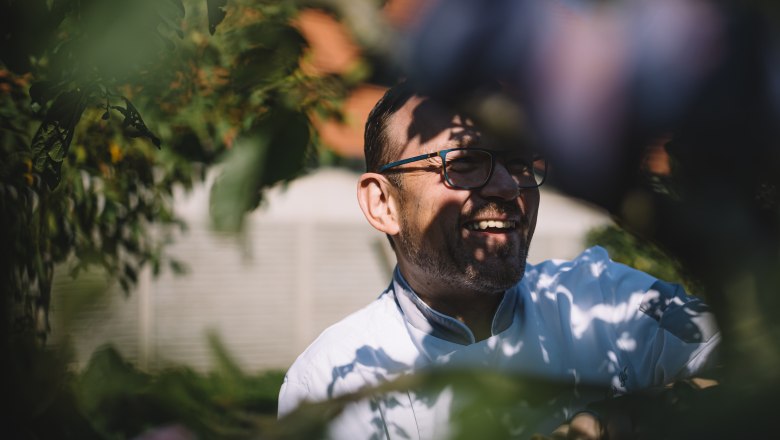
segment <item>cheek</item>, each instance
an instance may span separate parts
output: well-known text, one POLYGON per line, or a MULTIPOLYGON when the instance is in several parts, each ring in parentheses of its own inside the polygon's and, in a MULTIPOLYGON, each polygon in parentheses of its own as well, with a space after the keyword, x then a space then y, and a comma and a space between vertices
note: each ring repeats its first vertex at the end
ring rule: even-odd
POLYGON ((448 189, 445 191, 436 191, 437 186, 429 186, 429 191, 417 199, 412 209, 414 209, 413 215, 419 217, 421 225, 437 227, 439 225, 448 228, 458 223, 463 203, 463 201, 453 197, 455 191, 448 189))
POLYGON ((530 191, 527 193, 520 195, 519 199, 521 208, 524 214, 529 217, 529 220, 535 220, 537 214, 540 201, 540 195, 537 189, 536 191, 530 191))
POLYGON ((532 236, 535 229, 540 199, 538 190, 525 195, 521 195, 520 200, 521 208, 528 222, 528 239, 532 236))
POLYGON ((451 236, 453 230, 457 230, 460 220, 460 216, 467 193, 447 188, 442 182, 440 176, 430 173, 407 181, 409 184, 407 196, 404 200, 404 211, 410 224, 424 239, 428 238, 439 239, 451 236))

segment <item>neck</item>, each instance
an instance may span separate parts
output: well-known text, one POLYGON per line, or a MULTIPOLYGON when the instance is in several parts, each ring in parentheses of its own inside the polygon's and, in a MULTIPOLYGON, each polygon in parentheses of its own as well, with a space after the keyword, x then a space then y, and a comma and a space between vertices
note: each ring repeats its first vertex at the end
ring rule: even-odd
POLYGON ((462 297, 454 297, 449 298, 433 297, 418 293, 418 295, 428 306, 437 311, 452 317, 464 323, 471 331, 478 342, 492 336, 492 324, 497 309, 503 297, 503 293, 474 296, 470 298, 462 297))

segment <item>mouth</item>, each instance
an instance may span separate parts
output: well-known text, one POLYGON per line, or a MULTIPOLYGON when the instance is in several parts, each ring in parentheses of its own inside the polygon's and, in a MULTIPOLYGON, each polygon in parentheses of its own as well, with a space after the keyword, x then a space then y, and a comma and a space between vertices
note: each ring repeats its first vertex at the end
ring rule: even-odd
POLYGON ((493 219, 487 220, 476 220, 465 223, 464 226, 467 230, 481 232, 504 233, 516 230, 520 222, 513 220, 499 220, 493 219))

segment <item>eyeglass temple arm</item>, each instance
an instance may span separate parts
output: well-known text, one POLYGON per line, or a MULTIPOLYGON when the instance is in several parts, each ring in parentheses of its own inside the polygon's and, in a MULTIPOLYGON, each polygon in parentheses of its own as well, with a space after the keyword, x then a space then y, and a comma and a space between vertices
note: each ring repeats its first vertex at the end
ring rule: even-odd
POLYGON ((433 152, 429 153, 404 159, 398 161, 392 162, 381 167, 378 171, 380 173, 394 167, 421 160, 433 157, 440 155, 441 152, 433 152))

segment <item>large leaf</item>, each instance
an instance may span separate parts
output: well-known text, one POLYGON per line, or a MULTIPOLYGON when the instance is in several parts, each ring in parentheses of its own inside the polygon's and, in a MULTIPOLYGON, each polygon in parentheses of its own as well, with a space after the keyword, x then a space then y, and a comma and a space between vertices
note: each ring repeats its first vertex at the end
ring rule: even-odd
POLYGON ((212 36, 214 34, 218 25, 222 22, 225 17, 227 13, 225 9, 227 4, 227 0, 207 0, 207 4, 209 25, 209 32, 212 36))
POLYGON ((104 82, 116 82, 137 81, 138 77, 167 59, 175 47, 176 37, 183 37, 182 21, 185 11, 181 0, 136 0, 131 2, 100 0, 81 5, 79 26, 66 36, 63 42, 52 55, 52 62, 56 69, 66 74, 65 79, 80 81, 92 81, 96 78, 104 82))
POLYGON ((210 205, 212 220, 216 229, 235 232, 241 230, 245 213, 257 207, 262 195, 262 190, 280 181, 292 179, 302 172, 306 153, 310 140, 310 127, 306 116, 299 112, 283 109, 278 109, 263 118, 252 128, 251 132, 240 139, 224 160, 221 174, 212 188, 210 205))
POLYGON ((85 91, 76 89, 61 93, 56 99, 47 113, 45 118, 39 127, 32 141, 33 164, 36 171, 40 173, 48 186, 52 189, 58 185, 60 180, 62 163, 67 154, 74 132, 75 127, 87 105, 88 96, 85 91))
POLYGON ((40 57, 41 53, 53 42, 60 24, 71 7, 72 1, 58 1, 54 2, 43 0, 28 0, 24 1, 0 1, 0 37, 3 41, 0 45, 0 60, 5 68, 19 74, 24 74, 32 69, 31 60, 40 57))
POLYGON ((218 230, 233 232, 241 231, 245 213, 255 207, 259 200, 258 187, 263 178, 266 156, 268 150, 269 138, 261 134, 246 135, 235 142, 233 149, 223 159, 221 173, 212 187, 210 197, 210 210, 213 226, 218 230))
POLYGON ((300 112, 281 110, 277 110, 262 121, 257 129, 263 131, 272 132, 272 138, 269 151, 267 155, 266 166, 261 183, 263 187, 270 186, 280 181, 291 180, 302 172, 304 165, 304 160, 310 144, 310 125, 306 116, 300 112))

